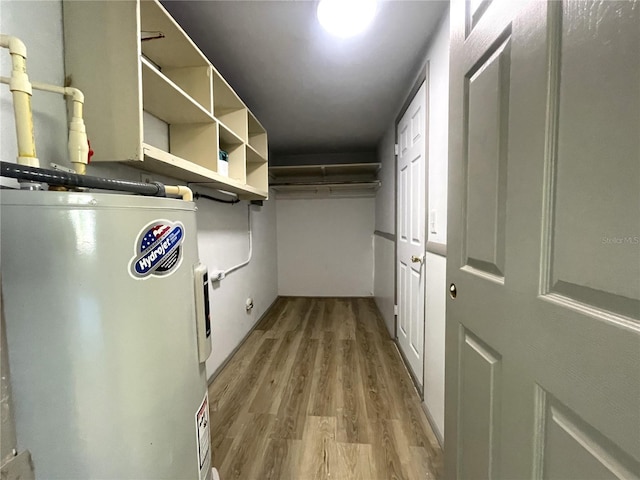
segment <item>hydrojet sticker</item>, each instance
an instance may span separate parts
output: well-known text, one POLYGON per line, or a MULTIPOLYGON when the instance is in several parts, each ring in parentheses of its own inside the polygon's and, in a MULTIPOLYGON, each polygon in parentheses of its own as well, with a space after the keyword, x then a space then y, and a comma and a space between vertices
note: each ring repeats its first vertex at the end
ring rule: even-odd
POLYGON ((184 239, 184 225, 179 222, 170 222, 166 220, 157 220, 144 227, 138 236, 135 245, 135 254, 130 263, 130 274, 137 279, 144 279, 150 276, 167 276, 178 268, 182 259, 182 252, 181 245, 184 239))

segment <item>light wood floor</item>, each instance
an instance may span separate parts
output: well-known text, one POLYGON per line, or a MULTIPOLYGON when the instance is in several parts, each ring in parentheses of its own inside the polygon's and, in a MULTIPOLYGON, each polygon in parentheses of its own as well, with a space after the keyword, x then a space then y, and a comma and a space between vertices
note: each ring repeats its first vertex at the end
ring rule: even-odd
POLYGON ((222 480, 311 479, 439 479, 442 466, 441 451, 421 408, 419 398, 372 299, 280 298, 209 387, 211 417, 213 464, 219 469, 222 480))

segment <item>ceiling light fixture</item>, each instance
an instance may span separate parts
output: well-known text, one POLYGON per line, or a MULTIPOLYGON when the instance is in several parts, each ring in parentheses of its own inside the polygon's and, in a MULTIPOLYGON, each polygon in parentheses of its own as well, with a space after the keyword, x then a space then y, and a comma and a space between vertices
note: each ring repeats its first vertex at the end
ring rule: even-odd
POLYGON ((317 9, 317 16, 320 23, 328 32, 336 36, 344 38, 354 36, 364 31, 372 22, 377 10, 377 0, 320 0, 317 9))

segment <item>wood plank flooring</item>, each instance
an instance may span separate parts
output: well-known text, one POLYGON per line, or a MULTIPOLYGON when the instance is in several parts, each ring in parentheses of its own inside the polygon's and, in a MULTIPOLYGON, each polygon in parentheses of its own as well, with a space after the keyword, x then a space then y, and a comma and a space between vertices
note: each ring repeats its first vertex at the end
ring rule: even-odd
POLYGON ((209 387, 213 460, 223 479, 264 480, 359 479, 364 480, 417 479, 421 480, 439 478, 442 470, 442 452, 421 408, 419 397, 371 298, 309 298, 285 297, 279 299, 209 387))

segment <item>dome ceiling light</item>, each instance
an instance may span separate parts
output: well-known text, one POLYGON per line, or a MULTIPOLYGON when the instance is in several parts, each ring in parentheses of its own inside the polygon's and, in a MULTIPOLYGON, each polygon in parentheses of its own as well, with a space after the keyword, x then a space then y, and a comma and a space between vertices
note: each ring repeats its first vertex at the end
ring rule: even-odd
POLYGON ((367 27, 371 24, 377 11, 377 0, 320 0, 317 9, 317 16, 319 21, 323 28, 333 35, 343 38, 351 37, 359 34, 365 31, 367 27))

